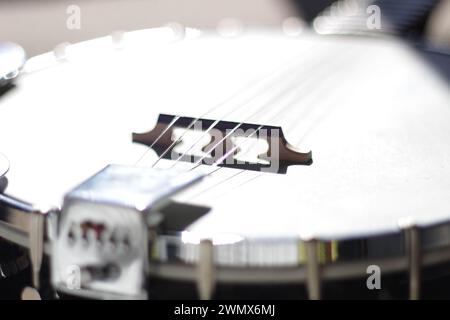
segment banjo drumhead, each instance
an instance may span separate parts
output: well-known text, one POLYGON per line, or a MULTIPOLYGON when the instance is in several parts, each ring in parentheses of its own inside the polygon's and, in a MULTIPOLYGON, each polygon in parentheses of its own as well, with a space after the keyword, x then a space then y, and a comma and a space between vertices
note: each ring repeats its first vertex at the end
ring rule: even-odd
MULTIPOLYGON (((275 32, 249 33, 237 39, 224 39, 208 34, 184 41, 168 42, 154 30, 127 33, 124 47, 116 51, 107 37, 70 46, 63 61, 55 62, 51 53, 30 59, 16 90, 0 100, 0 146, 11 162, 8 193, 31 202, 60 205, 64 193, 109 163, 134 164, 146 151, 147 147, 131 143, 131 132, 146 132, 154 126, 159 112, 196 117, 233 95, 232 101, 208 114, 207 118, 242 122, 257 109, 262 112, 257 116, 247 122, 281 125, 289 142, 303 151, 312 150, 314 163, 310 166, 291 166, 286 175, 241 172, 225 168, 175 200, 209 207, 210 211, 179 232, 180 256, 187 261, 196 261, 198 242, 204 238, 212 239, 219 249, 218 259, 225 265, 297 265, 300 259, 298 239, 343 240, 399 232, 399 223, 405 219, 421 226, 430 226, 450 219, 450 125, 449 90, 447 84, 408 46, 393 39, 374 39, 347 37, 319 37, 307 33, 295 39, 275 32), (250 103, 243 106, 248 97, 253 97, 250 103)), ((157 159, 155 152, 148 152, 141 166, 152 165, 157 159)), ((170 168, 174 161, 160 160, 157 167, 170 168)), ((186 163, 176 163, 178 168, 190 168, 186 163)))

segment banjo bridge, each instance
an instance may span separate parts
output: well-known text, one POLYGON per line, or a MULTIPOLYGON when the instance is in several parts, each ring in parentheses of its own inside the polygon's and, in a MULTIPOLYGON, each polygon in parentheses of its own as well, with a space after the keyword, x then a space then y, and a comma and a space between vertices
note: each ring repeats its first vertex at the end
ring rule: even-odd
POLYGON ((248 123, 185 117, 164 114, 160 114, 157 124, 151 131, 144 133, 133 133, 133 142, 140 143, 148 146, 156 152, 160 159, 189 162, 199 165, 216 165, 222 167, 282 174, 287 173, 287 167, 291 165, 312 165, 312 152, 303 153, 296 149, 287 142, 281 127, 248 123))

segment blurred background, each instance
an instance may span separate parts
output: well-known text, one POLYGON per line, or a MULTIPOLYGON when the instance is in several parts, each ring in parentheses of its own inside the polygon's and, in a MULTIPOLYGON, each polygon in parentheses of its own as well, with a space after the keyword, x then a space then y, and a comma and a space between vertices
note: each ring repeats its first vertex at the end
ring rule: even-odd
MULTIPOLYGON (((164 0, 0 0, 0 40, 17 42, 25 48, 30 57, 51 50, 57 45, 64 42, 76 42, 106 35, 116 31, 127 31, 164 25, 171 22, 177 22, 187 27, 206 28, 215 28, 223 19, 232 18, 241 21, 244 26, 268 26, 279 28, 289 17, 298 17, 307 23, 312 23, 318 14, 325 12, 334 1, 327 0, 164 0), (73 5, 80 10, 80 28, 68 28, 66 23, 73 12, 73 5)), ((399 25, 398 32, 402 37, 414 30, 421 38, 437 46, 446 47, 450 46, 450 0, 382 0, 376 1, 358 0, 349 0, 336 2, 334 6, 347 7, 357 2, 368 4, 375 3, 381 6, 382 19, 391 18, 399 25)))

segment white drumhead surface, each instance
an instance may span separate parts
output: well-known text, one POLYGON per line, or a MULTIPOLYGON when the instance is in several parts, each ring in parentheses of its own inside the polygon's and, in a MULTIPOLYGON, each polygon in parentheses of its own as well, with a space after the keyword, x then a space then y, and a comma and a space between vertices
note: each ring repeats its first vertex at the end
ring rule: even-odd
MULTIPOLYGON (((178 199, 211 207, 212 211, 189 227, 191 241, 204 236, 230 241, 259 238, 276 239, 314 236, 322 238, 345 238, 397 231, 399 220, 409 218, 421 226, 450 219, 450 95, 448 85, 409 46, 394 39, 372 39, 345 37, 320 37, 307 34, 294 38, 275 32, 248 34, 240 38, 226 39, 209 36, 167 44, 144 32, 128 33, 122 50, 109 49, 108 39, 104 38, 70 47, 66 62, 54 62, 52 53, 38 57, 28 63, 27 72, 19 81, 15 90, 0 99, 0 146, 11 161, 8 192, 27 201, 59 204, 65 192, 109 163, 134 164, 147 148, 131 142, 131 132, 145 132, 153 127, 159 113, 198 116, 263 75, 283 68, 284 63, 297 62, 285 75, 266 89, 257 88, 253 102, 224 119, 239 122, 255 110, 269 107, 248 122, 282 126, 287 140, 304 152, 312 150, 314 164, 310 166, 290 166, 286 175, 264 174, 226 169, 219 171, 178 199), (41 68, 37 62, 49 60, 49 66, 41 68)), ((204 117, 217 120, 241 103, 238 98, 204 117)), ((151 165, 158 157, 150 151, 142 165, 151 165)), ((171 161, 162 160, 157 167, 171 167, 171 161)))

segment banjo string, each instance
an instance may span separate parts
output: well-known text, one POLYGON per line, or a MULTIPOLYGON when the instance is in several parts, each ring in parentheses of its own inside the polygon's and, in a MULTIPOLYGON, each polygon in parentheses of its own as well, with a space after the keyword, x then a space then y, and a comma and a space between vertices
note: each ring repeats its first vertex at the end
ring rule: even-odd
MULTIPOLYGON (((264 107, 260 109, 245 120, 241 122, 236 126, 224 137, 217 143, 206 151, 204 156, 199 159, 189 171, 197 168, 201 165, 203 160, 216 148, 222 143, 237 130, 238 127, 242 126, 244 122, 258 114, 265 111, 268 106, 272 105, 271 103, 267 103, 264 107)), ((280 93, 276 96, 271 99, 276 101, 287 93, 294 91, 294 95, 293 99, 289 100, 290 102, 297 100, 297 97, 302 97, 302 90, 292 90, 299 88, 297 83, 294 83, 293 85, 280 93)), ((232 148, 224 155, 217 160, 213 165, 214 166, 218 165, 239 148, 243 144, 237 144, 232 148)), ((318 74, 317 71, 313 78, 308 78, 307 84, 315 84, 316 81, 310 81, 316 78, 321 78, 321 73, 327 73, 329 65, 326 65, 327 68, 320 67, 322 72, 318 74)), ((285 107, 290 105, 292 103, 287 103, 286 105, 278 109, 281 110, 267 121, 272 122, 281 116, 286 112, 285 107)), ((263 125, 261 125, 250 134, 247 138, 250 138, 258 133, 262 129, 263 125)), ((305 83, 301 83, 301 88, 304 89, 308 87, 305 83)), ((338 60, 337 64, 340 65, 343 63, 338 60)), ((313 89, 309 94, 314 91, 313 89)))
MULTIPOLYGON (((236 177, 240 174, 247 171, 245 170, 240 170, 238 174, 234 174, 230 177, 224 179, 201 191, 189 198, 190 201, 195 198, 216 188, 221 185, 225 182, 227 182, 236 177)), ((329 101, 338 99, 338 97, 344 95, 348 94, 339 88, 344 87, 340 84, 338 87, 331 91, 332 92, 333 100, 330 96, 327 100, 327 104, 329 101), (339 92, 341 94, 335 94, 339 92)), ((333 83, 337 79, 342 78, 338 75, 337 71, 332 77, 327 78, 327 80, 321 84, 321 87, 325 87, 324 83, 333 83)), ((292 121, 292 127, 304 118, 305 114, 312 112, 313 107, 299 115, 293 123, 292 121)), ((264 175, 260 173, 254 176, 238 185, 237 187, 240 187, 264 175)), ((225 167, 219 167, 206 175, 209 176, 215 173, 224 168, 225 167)), ((296 101, 295 97, 287 104, 288 105, 292 103, 292 102, 296 101)), ((345 66, 345 63, 337 63, 340 65, 345 66)), ((303 138, 303 137, 295 144, 297 145, 303 138)), ((316 90, 316 97, 318 92, 322 90, 316 90)), ((352 56, 351 56, 346 59, 351 60, 352 56)), ((226 159, 227 155, 221 158, 226 159)), ((218 160, 216 165, 221 163, 218 160)), ((229 154, 234 151, 230 150, 229 154)), ((296 96, 299 96, 298 92, 296 96)), ((195 167, 196 169, 199 165, 195 167)), ((343 67, 338 69, 342 69, 343 67)), ((189 169, 191 170, 195 168, 189 169)))
MULTIPOLYGON (((326 102, 322 101, 321 105, 329 105, 330 107, 326 109, 328 110, 333 107, 332 101, 342 101, 341 97, 348 97, 348 92, 340 89, 340 88, 344 87, 341 82, 338 87, 334 87, 334 90, 328 91, 327 96, 326 102), (328 94, 331 93, 331 96, 328 94)), ((223 184, 223 182, 227 182, 239 175, 235 174, 230 177, 225 178, 225 179, 218 182, 209 187, 205 188, 191 197, 189 197, 189 201, 194 199, 203 194, 207 193, 211 190, 216 188, 223 184)), ((245 181, 236 186, 233 190, 241 187, 263 176, 263 173, 259 172, 258 174, 250 177, 245 181)), ((310 109, 296 117, 296 120, 292 122, 290 128, 299 123, 306 116, 304 115, 313 111, 310 109)), ((339 76, 339 72, 335 72, 332 77, 327 78, 326 82, 334 83, 333 81, 337 79, 343 79, 339 76)), ((303 140, 308 132, 305 132, 301 138, 294 144, 297 145, 303 140)), ((223 166, 211 172, 206 175, 208 176, 219 171, 223 166)), ((344 79, 349 79, 353 75, 357 73, 354 71, 344 79)), ((246 172, 246 170, 239 170, 240 173, 246 172)), ((350 61, 354 55, 352 55, 348 60, 350 61)), ((362 70, 359 68, 355 68, 354 70, 362 70)), ((344 69, 342 67, 337 70, 344 69)), ((228 188, 226 191, 230 191, 228 188)), ((343 66, 346 64, 342 64, 343 66)), ((322 83, 322 87, 324 86, 322 83)), ((225 194, 226 192, 222 193, 225 194)))
MULTIPOLYGON (((209 156, 212 151, 230 136, 246 122, 262 113, 265 113, 266 110, 278 102, 280 98, 284 97, 288 93, 294 91, 294 89, 298 89, 299 84, 296 80, 300 77, 306 72, 315 70, 315 68, 321 65, 322 60, 318 57, 316 63, 310 64, 308 70, 303 70, 304 72, 300 75, 295 72, 297 70, 292 71, 289 75, 293 75, 294 81, 292 81, 292 85, 287 87, 282 83, 282 90, 273 97, 268 101, 264 103, 263 107, 258 109, 253 113, 249 116, 248 116, 241 122, 231 129, 229 133, 227 134, 205 152, 205 155, 200 158, 189 171, 199 166, 204 159, 209 156)), ((193 145, 192 145, 179 156, 173 163, 170 168, 172 168, 181 160, 183 156, 197 144, 200 142, 202 137, 208 134, 212 129, 213 129, 211 125, 203 134, 201 138, 196 140, 193 145)), ((278 113, 272 118, 267 121, 272 121, 282 114, 283 110, 278 113)), ((261 125, 257 130, 252 136, 258 132, 262 127, 261 125)), ((308 78, 308 81, 310 81, 314 78, 308 78)), ((234 151, 238 149, 236 147, 234 151)), ((218 120, 217 122, 222 120, 218 120)))
MULTIPOLYGON (((263 89, 247 98, 244 103, 240 104, 237 108, 231 110, 221 117, 213 122, 202 134, 197 140, 195 140, 191 146, 181 154, 178 157, 170 168, 173 168, 177 162, 183 158, 183 156, 199 143, 205 137, 213 130, 216 125, 226 117, 232 114, 250 104, 255 98, 259 97, 261 92, 263 93, 272 88, 273 88, 273 81, 266 84, 263 89)), ((174 145, 178 143, 191 128, 194 124, 200 121, 202 117, 210 112, 208 110, 205 114, 195 119, 174 142, 167 148, 165 150, 152 165, 153 168, 171 149, 174 145)), ((280 74, 282 75, 278 75, 278 78, 282 78, 285 74, 280 74)))
MULTIPOLYGON (((281 71, 277 69, 270 71, 267 75, 262 77, 263 78, 258 77, 251 81, 236 93, 234 93, 226 99, 217 105, 206 111, 201 115, 193 120, 179 137, 170 144, 152 165, 153 168, 179 141, 181 141, 184 136, 201 118, 225 105, 249 90, 252 88, 257 86, 273 77, 282 79, 286 74, 293 73, 291 69, 295 70, 295 65, 300 63, 296 62, 301 54, 297 54, 295 58, 291 59, 281 67, 281 71), (293 62, 294 66, 292 66, 293 62)), ((241 109, 247 105, 253 100, 260 95, 261 92, 265 92, 269 89, 272 88, 274 83, 276 84, 279 82, 272 81, 265 84, 263 88, 253 95, 242 104, 221 117, 220 119, 215 121, 204 133, 202 137, 192 145, 190 149, 213 129, 214 126, 224 118, 241 109)), ((168 130, 175 126, 176 121, 170 123, 164 132, 158 136, 152 144, 145 152, 136 163, 136 165, 140 162, 151 149, 168 130)), ((302 51, 310 50, 318 44, 314 44, 302 51)), ((184 155, 183 153, 176 161, 180 160, 184 155)))
MULTIPOLYGON (((224 115, 219 119, 214 121, 202 134, 199 138, 194 141, 192 145, 181 153, 171 166, 170 169, 174 168, 177 163, 193 148, 199 143, 201 142, 203 138, 208 136, 209 134, 219 122, 239 110, 250 104, 255 98, 259 97, 259 93, 255 93, 257 94, 251 96, 242 104, 236 108, 231 110, 224 115)), ((273 83, 269 83, 260 91, 264 93, 268 90, 273 88, 273 83)), ((291 71, 287 76, 294 75, 291 71)), ((232 129, 233 133, 238 127, 232 129)), ((281 78, 284 74, 278 76, 281 78)), ((155 164, 160 160, 159 158, 155 164)))
POLYGON ((158 136, 148 148, 146 148, 146 150, 141 156, 135 163, 135 166, 137 166, 145 157, 148 153, 154 146, 163 136, 165 134, 166 134, 175 123, 176 122, 180 119, 180 116, 176 116, 169 124, 158 136))
MULTIPOLYGON (((209 134, 220 121, 225 118, 229 116, 238 110, 241 109, 247 105, 249 105, 257 96, 258 98, 258 94, 257 94, 253 96, 252 96, 248 99, 247 99, 245 103, 241 105, 237 108, 232 110, 223 116, 219 119, 214 121, 202 134, 198 139, 196 139, 190 147, 183 151, 173 163, 170 168, 174 168, 177 163, 191 150, 203 140, 203 138, 207 137, 209 134)), ((240 124, 231 130, 233 131, 233 132, 238 129, 241 124, 240 124)), ((270 83, 265 89, 270 89, 271 85, 270 83)), ((266 92, 266 90, 261 90, 262 92, 266 92)), ((257 113, 260 111, 258 109, 257 113)))

